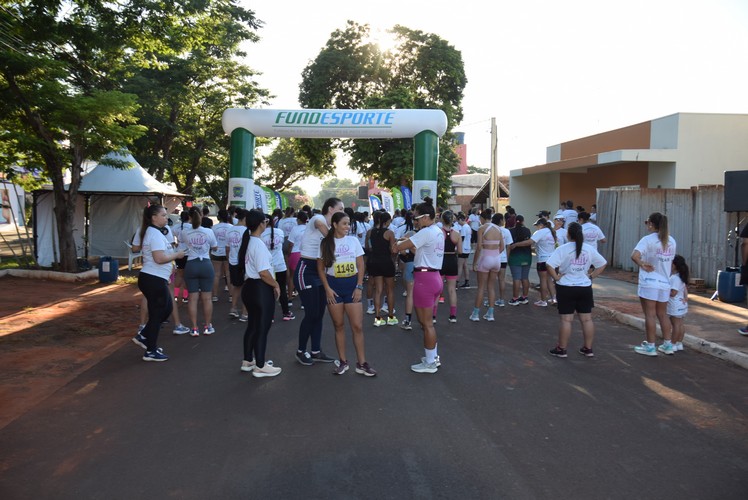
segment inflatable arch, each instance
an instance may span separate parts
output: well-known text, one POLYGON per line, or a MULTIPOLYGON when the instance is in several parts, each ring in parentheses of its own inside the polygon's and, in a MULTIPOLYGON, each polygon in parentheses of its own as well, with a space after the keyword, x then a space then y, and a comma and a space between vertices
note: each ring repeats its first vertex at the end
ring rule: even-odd
POLYGON ((358 138, 379 139, 414 138, 414 179, 412 188, 413 202, 421 202, 427 196, 435 199, 436 195, 439 149, 439 138, 447 131, 447 116, 442 110, 386 109, 366 110, 309 109, 289 110, 228 109, 222 115, 222 125, 225 133, 231 136, 229 194, 229 204, 245 208, 255 208, 253 172, 255 143, 255 137, 318 138, 358 138))

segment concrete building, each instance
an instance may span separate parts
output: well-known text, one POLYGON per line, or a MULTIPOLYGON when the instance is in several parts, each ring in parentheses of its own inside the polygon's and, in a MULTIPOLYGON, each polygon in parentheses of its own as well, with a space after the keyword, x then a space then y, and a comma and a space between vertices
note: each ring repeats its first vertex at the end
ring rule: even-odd
POLYGON ((546 164, 511 171, 511 205, 521 214, 534 214, 543 208, 555 212, 561 200, 569 200, 588 209, 596 200, 596 189, 618 186, 635 186, 647 188, 690 188, 697 185, 724 184, 724 170, 744 170, 748 165, 748 114, 733 114, 678 113, 649 121, 551 146, 546 149, 546 164))
POLYGON ((472 208, 471 201, 487 181, 490 175, 486 174, 457 174, 452 176, 452 195, 448 201, 449 209, 455 212, 461 211, 466 212, 472 208))

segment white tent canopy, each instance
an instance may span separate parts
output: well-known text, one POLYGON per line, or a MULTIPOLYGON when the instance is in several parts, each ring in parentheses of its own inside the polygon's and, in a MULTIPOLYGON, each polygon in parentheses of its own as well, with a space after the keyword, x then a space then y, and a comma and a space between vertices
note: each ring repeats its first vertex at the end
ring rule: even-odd
MULTIPOLYGON (((108 157, 127 164, 130 168, 123 169, 99 164, 82 177, 74 222, 74 235, 79 259, 88 255, 126 258, 128 253, 124 241, 129 241, 140 226, 143 208, 149 203, 160 202, 170 211, 177 206, 186 195, 180 193, 173 188, 158 181, 142 168, 130 154, 111 153, 108 157), (86 231, 86 217, 88 217, 88 230, 86 231), (86 249, 86 235, 89 241, 86 249)), ((51 187, 34 192, 34 217, 37 264, 47 268, 59 260, 59 241, 54 214, 54 199, 51 187)))

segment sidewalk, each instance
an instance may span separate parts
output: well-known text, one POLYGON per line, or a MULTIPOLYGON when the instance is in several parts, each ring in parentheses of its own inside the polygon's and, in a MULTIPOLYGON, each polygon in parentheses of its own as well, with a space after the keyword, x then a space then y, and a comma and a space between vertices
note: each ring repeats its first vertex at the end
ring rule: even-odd
MULTIPOLYGON (((700 294, 689 292, 689 310, 685 320, 685 331, 684 346, 734 363, 744 368, 748 368, 748 337, 741 336, 736 330, 748 324, 748 309, 745 302, 741 304, 732 304, 710 299, 712 293, 700 294)), ((608 278, 604 274, 593 283, 593 288, 596 308, 604 311, 619 322, 644 330, 644 318, 637 294, 637 285, 623 280, 608 278)))
MULTIPOLYGON (((689 310, 685 320, 685 330, 684 347, 695 350, 733 363, 748 370, 748 336, 741 336, 736 330, 748 324, 748 308, 745 301, 741 303, 727 303, 711 299, 713 289, 702 293, 689 292, 689 310)), ((637 294, 636 273, 617 270, 606 269, 604 273, 592 283, 596 310, 608 315, 614 320, 644 331, 644 317, 637 294)), ((539 293, 534 287, 540 282, 533 262, 530 274, 531 288, 539 293)), ((507 284, 511 287, 511 276, 507 273, 507 284)), ((658 338, 662 336, 658 325, 658 338)))

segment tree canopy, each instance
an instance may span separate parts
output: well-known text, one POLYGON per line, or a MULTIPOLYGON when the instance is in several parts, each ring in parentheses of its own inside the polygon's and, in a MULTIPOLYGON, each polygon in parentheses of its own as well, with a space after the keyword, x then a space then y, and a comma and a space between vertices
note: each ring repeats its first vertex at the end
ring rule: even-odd
MULTIPOLYGON (((448 117, 448 131, 440 141, 438 185, 440 203, 449 198, 451 190, 451 178, 460 162, 453 150, 451 128, 462 120, 462 98, 466 80, 461 53, 438 36, 396 25, 391 31, 397 42, 395 49, 383 52, 371 38, 369 25, 348 21, 344 29, 334 31, 326 45, 314 60, 303 71, 299 100, 304 108, 361 109, 365 108, 442 109, 448 117)), ((351 156, 350 167, 364 175, 378 179, 383 186, 394 186, 412 183, 413 141, 409 139, 381 140, 363 139, 315 140, 300 140, 300 149, 311 164, 332 167, 334 147, 340 147, 351 156)))
POLYGON ((255 32, 262 24, 236 0, 146 0, 53 2, 42 0, 24 0, 0 3, 0 165, 6 169, 12 165, 41 170, 51 179, 54 190, 56 219, 60 241, 60 265, 65 272, 76 269, 76 250, 72 234, 77 194, 84 159, 97 160, 110 151, 128 148, 160 180, 173 181, 181 191, 210 194, 217 202, 226 201, 228 140, 221 129, 220 114, 228 107, 264 102, 270 94, 256 85, 251 68, 236 62, 244 53, 239 50, 241 42, 257 40, 255 32), (64 172, 69 169, 71 176, 70 189, 65 189, 64 172), (203 190, 194 189, 199 178, 203 190))
MULTIPOLYGON (((333 178, 323 182, 319 193, 314 198, 315 207, 322 207, 324 203, 327 199, 332 197, 339 198, 346 207, 355 207, 363 202, 358 199, 357 192, 358 186, 351 180, 347 178, 333 178)), ((368 204, 364 200, 363 204, 368 204)))

